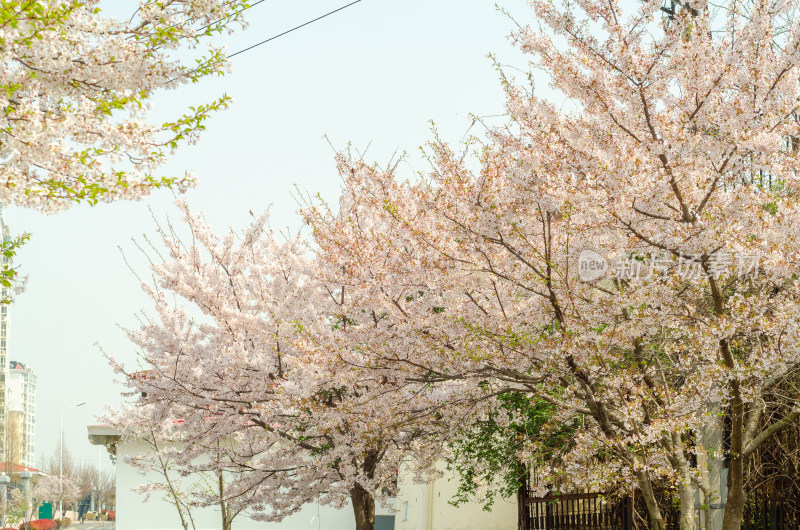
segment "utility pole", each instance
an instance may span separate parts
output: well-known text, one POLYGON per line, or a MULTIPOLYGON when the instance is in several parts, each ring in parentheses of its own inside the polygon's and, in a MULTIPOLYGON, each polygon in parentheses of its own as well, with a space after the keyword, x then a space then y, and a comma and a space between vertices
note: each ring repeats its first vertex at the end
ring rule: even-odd
POLYGON ((102 451, 103 447, 98 445, 98 463, 97 486, 97 498, 96 502, 98 512, 100 507, 100 500, 101 482, 102 472, 101 474, 102 458, 102 451))
POLYGON ((65 412, 71 409, 79 407, 85 404, 85 402, 82 402, 68 407, 62 410, 60 417, 60 448, 59 471, 59 518, 64 518, 63 511, 63 416, 65 412))

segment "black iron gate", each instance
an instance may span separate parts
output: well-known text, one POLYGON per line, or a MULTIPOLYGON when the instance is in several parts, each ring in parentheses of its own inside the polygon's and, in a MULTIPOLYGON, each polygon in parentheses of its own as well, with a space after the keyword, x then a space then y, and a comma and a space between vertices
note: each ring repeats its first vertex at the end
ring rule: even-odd
MULTIPOLYGON (((530 497, 527 492, 523 495, 521 490, 519 502, 519 530, 635 530, 652 528, 643 498, 639 495, 622 498, 609 498, 601 493, 586 493, 530 497)), ((668 530, 678 530, 678 511, 665 501, 662 510, 668 530)))
POLYGON ((527 497, 520 503, 521 515, 521 521, 520 530, 559 529, 591 529, 614 530, 626 527, 626 520, 630 518, 625 506, 618 503, 608 502, 598 493, 586 493, 535 498, 527 497))
MULTIPOLYGON (((531 497, 527 490, 521 488, 519 496, 519 530, 644 530, 652 528, 643 498, 639 495, 619 499, 605 496, 601 493, 588 493, 557 495, 549 495, 541 498, 531 497)), ((800 530, 800 492, 793 489, 779 491, 764 488, 750 493, 745 508, 741 530, 800 530)), ((670 501, 668 495, 660 495, 659 502, 668 530, 678 530, 679 511, 670 501)))

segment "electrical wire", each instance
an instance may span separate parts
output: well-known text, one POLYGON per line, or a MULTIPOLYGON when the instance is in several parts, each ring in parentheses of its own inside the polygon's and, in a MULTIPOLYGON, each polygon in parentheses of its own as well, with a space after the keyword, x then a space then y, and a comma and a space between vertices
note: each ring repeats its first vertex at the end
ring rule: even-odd
MULTIPOLYGON (((209 27, 222 21, 226 19, 225 18, 221 18, 219 19, 214 21, 202 27, 197 30, 199 32, 204 30, 209 27)), ((251 9, 256 6, 266 1, 267 0, 259 0, 248 6, 247 10, 248 9, 251 9)))
POLYGON ((279 38, 304 27, 327 17, 352 6, 362 1, 363 0, 356 0, 350 3, 304 23, 253 45, 247 48, 238 51, 227 56, 228 59, 238 55, 279 38))

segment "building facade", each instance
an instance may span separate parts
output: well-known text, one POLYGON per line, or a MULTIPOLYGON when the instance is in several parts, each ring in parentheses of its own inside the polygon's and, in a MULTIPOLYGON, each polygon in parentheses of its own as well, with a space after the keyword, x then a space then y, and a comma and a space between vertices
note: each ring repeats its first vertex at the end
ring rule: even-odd
POLYGON ((459 482, 459 478, 455 472, 447 470, 445 464, 440 461, 438 468, 442 474, 438 479, 426 484, 415 483, 413 471, 402 467, 399 472, 398 491, 393 530, 518 530, 518 498, 497 498, 490 511, 484 510, 482 504, 477 501, 465 503, 455 507, 449 503, 456 495, 459 482))
POLYGON ((8 421, 9 435, 8 460, 24 466, 33 466, 35 451, 36 375, 30 368, 17 361, 10 361, 9 366, 9 376, 7 386, 8 421))
MULTIPOLYGON (((403 469, 399 470, 398 492, 390 507, 376 503, 375 530, 518 530, 517 498, 497 499, 492 511, 486 511, 480 503, 472 502, 456 507, 449 504, 456 492, 458 481, 456 476, 442 465, 442 477, 428 484, 415 484, 413 472, 403 469)), ((105 425, 88 426, 89 443, 104 446, 116 461, 116 530, 165 530, 182 527, 175 508, 166 495, 153 494, 147 502, 143 502, 144 494, 138 489, 143 483, 163 481, 163 477, 154 472, 144 474, 130 463, 130 459, 153 451, 149 445, 141 441, 124 437, 112 427, 105 425)), ((355 518, 350 503, 340 509, 309 502, 293 515, 278 523, 266 523, 252 520, 244 513, 233 521, 234 530, 352 530, 355 526, 355 518)), ((202 530, 218 529, 221 515, 218 509, 211 507, 193 509, 193 527, 202 530)), ((196 475, 181 477, 176 473, 172 480, 179 491, 187 492, 199 487, 206 489, 196 475)))
MULTIPOLYGON (((9 360, 7 350, 8 328, 8 304, 0 304, 0 441, 5 442, 0 444, 0 460, 7 461, 9 453, 8 443, 9 439, 9 423, 7 388, 9 376, 9 360)), ((10 231, 5 222, 4 207, 0 203, 0 236, 4 242, 11 239, 10 231)), ((0 298, 7 299, 10 295, 10 289, 4 286, 0 290, 0 298)), ((4 256, 0 255, 0 263, 4 266, 9 264, 9 259, 4 256)))

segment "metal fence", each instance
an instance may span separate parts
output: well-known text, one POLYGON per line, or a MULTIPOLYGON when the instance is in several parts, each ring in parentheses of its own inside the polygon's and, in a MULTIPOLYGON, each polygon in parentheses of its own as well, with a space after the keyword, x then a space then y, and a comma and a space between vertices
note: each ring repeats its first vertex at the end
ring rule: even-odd
POLYGON ((624 527, 626 517, 625 508, 618 503, 607 502, 599 493, 587 493, 536 498, 526 497, 520 503, 520 530, 559 529, 587 529, 610 530, 624 527))
POLYGON ((780 490, 771 487, 759 489, 749 494, 745 507, 742 530, 793 530, 800 529, 800 492, 793 488, 780 490))
MULTIPOLYGON (((519 496, 519 530, 644 530, 652 528, 643 498, 639 495, 620 498, 607 497, 601 493, 588 493, 557 495, 549 495, 541 498, 531 497, 527 490, 521 489, 519 496)), ((779 490, 763 488, 749 494, 743 518, 742 530, 800 530, 800 490, 779 490)), ((679 512, 668 494, 663 493, 657 496, 668 530, 679 530, 679 512)))
MULTIPOLYGON (((652 528, 643 498, 639 496, 631 496, 620 499, 607 497, 600 493, 589 493, 554 495, 538 498, 521 493, 519 505, 519 530, 635 530, 652 528)), ((664 497, 660 502, 668 530, 678 530, 678 513, 664 497)))

